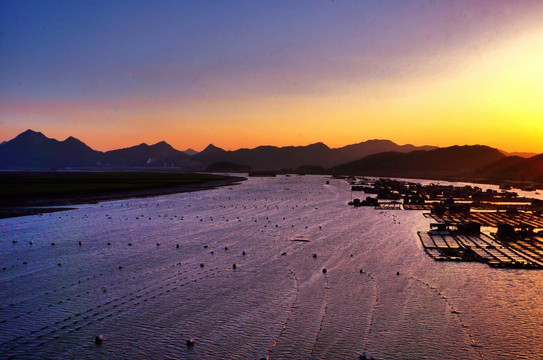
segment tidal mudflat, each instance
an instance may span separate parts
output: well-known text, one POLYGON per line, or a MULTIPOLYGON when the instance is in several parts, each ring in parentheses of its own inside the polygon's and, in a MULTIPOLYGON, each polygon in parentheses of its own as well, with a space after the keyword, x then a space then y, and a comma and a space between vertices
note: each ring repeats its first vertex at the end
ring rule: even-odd
POLYGON ((3 358, 174 359, 356 359, 361 353, 379 359, 530 359, 543 357, 543 292, 543 270, 495 269, 479 263, 436 262, 424 253, 416 231, 428 228, 432 220, 422 216, 422 211, 384 211, 346 206, 351 196, 347 181, 320 176, 279 176, 275 178, 251 178, 239 185, 204 191, 115 201, 79 206, 76 210, 0 220, 0 352, 3 358), (94 344, 97 334, 104 335, 102 344, 94 344), (194 339, 194 345, 187 346, 187 339, 194 339))

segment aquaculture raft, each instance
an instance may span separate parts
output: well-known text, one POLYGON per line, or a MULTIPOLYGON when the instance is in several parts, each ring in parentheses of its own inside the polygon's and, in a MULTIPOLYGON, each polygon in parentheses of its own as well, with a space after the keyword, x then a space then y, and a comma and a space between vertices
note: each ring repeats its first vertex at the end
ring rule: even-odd
POLYGON ((539 247, 539 257, 534 254, 527 254, 526 249, 517 242, 513 242, 514 246, 509 243, 505 243, 485 234, 464 234, 452 232, 439 231, 417 232, 417 233, 426 253, 435 260, 440 261, 472 261, 485 263, 492 267, 510 268, 543 269, 542 249, 539 247))
POLYGON ((519 211, 519 212, 514 213, 494 211, 488 212, 482 212, 472 211, 470 212, 438 215, 433 213, 424 214, 429 217, 437 221, 451 223, 465 223, 473 221, 479 223, 483 226, 496 227, 502 223, 509 224, 513 226, 517 226, 523 224, 531 226, 535 228, 543 228, 543 218, 539 213, 539 215, 532 213, 519 211))

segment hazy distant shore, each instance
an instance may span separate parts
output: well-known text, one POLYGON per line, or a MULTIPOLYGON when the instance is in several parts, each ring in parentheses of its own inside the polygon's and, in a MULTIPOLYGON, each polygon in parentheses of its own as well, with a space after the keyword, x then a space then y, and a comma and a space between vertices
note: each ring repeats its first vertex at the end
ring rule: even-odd
POLYGON ((194 173, 132 172, 9 172, 0 174, 0 218, 14 217, 73 209, 69 205, 87 204, 104 201, 140 197, 148 197, 178 193, 205 190, 236 184, 247 179, 241 177, 194 173))

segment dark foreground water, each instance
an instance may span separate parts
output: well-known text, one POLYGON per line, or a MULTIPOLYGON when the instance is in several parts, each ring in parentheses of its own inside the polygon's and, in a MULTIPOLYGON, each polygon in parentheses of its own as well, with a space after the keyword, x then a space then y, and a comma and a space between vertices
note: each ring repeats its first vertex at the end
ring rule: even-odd
POLYGON ((125 200, 85 206, 72 211, 0 220, 0 290, 0 358, 52 359, 260 359, 263 355, 273 359, 354 359, 362 352, 379 359, 535 359, 543 357, 543 271, 493 269, 480 263, 436 263, 423 252, 415 231, 427 229, 430 221, 416 211, 378 211, 368 208, 353 209, 345 204, 350 200, 349 185, 344 181, 315 176, 252 178, 238 186, 152 198, 125 200), (96 334, 104 335, 104 342, 98 346, 93 343, 96 334), (193 347, 185 345, 188 338, 196 339, 193 347))

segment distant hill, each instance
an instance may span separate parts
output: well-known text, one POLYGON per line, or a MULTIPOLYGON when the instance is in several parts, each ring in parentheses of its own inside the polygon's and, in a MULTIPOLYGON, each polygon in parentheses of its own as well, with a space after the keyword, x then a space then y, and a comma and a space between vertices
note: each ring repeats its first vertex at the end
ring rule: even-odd
POLYGON ((168 167, 179 166, 179 164, 187 161, 190 157, 190 156, 181 151, 175 149, 164 141, 151 145, 143 143, 139 145, 127 148, 109 151, 103 154, 103 162, 105 166, 120 167, 168 167))
POLYGON ((199 152, 191 148, 189 148, 183 151, 183 152, 188 155, 192 156, 198 153, 199 152))
POLYGON ((0 168, 7 169, 45 169, 75 167, 94 167, 100 164, 102 153, 92 149, 77 139, 70 137, 63 141, 49 138, 40 132, 36 132, 31 130, 27 130, 11 140, 6 142, 0 146, 0 168))
POLYGON ((284 147, 266 146, 261 146, 251 149, 241 149, 233 151, 226 151, 211 144, 201 152, 193 156, 193 159, 205 166, 214 162, 223 161, 246 164, 256 170, 296 169, 304 165, 328 168, 335 165, 361 158, 368 155, 385 151, 391 151, 406 152, 416 150, 428 150, 436 148, 431 146, 417 147, 410 145, 398 145, 388 140, 371 140, 339 148, 330 148, 321 142, 304 146, 288 146, 284 147))
POLYGON ((244 173, 249 172, 252 170, 249 166, 228 162, 217 162, 215 163, 210 165, 206 168, 206 172, 218 172, 239 173, 244 173))
POLYGON ((537 153, 527 152, 508 152, 501 150, 500 150, 503 154, 509 157, 513 157, 515 156, 525 158, 529 158, 537 155, 537 153))
POLYGON ((358 160, 334 167, 330 170, 337 173, 343 173, 379 176, 414 177, 443 176, 462 176, 471 175, 479 169, 506 157, 496 149, 480 145, 472 146, 455 146, 427 151, 415 151, 407 153, 387 152, 371 155, 358 160))
POLYGON ((526 159, 518 156, 510 156, 489 164, 478 171, 476 175, 491 179, 500 180, 534 181, 537 182, 543 182, 543 154, 540 154, 526 159))
POLYGON ((399 145, 389 140, 375 140, 370 140, 356 144, 349 145, 339 148, 333 149, 334 153, 333 157, 328 163, 323 165, 329 167, 348 162, 360 159, 366 156, 379 153, 392 151, 396 152, 405 153, 420 150, 433 150, 438 148, 434 146, 422 146, 418 147, 410 144, 404 145, 399 145))

